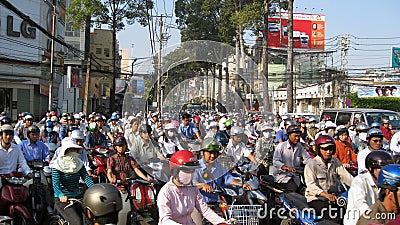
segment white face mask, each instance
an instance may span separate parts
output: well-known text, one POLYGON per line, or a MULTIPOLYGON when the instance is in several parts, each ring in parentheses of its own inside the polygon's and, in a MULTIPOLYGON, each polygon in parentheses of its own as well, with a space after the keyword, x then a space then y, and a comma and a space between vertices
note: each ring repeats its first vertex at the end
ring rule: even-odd
POLYGON ((271 133, 269 132, 263 132, 263 136, 268 139, 272 137, 271 133))
POLYGON ((365 141, 366 141, 367 133, 363 133, 365 132, 359 134, 359 139, 365 141))
POLYGON ((167 136, 169 137, 173 137, 174 136, 174 132, 172 131, 167 131, 167 136))
POLYGON ((194 178, 194 173, 187 173, 180 170, 178 174, 178 180, 182 185, 187 186, 192 184, 193 176, 194 178))

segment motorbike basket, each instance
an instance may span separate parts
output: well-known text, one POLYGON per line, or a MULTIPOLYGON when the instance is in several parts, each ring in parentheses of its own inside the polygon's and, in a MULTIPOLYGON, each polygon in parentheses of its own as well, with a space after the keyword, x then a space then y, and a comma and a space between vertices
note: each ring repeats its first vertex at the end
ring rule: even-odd
POLYGON ((236 221, 238 225, 245 225, 252 224, 256 225, 260 224, 259 221, 258 212, 261 210, 262 206, 260 205, 230 205, 228 211, 229 218, 234 218, 236 221))

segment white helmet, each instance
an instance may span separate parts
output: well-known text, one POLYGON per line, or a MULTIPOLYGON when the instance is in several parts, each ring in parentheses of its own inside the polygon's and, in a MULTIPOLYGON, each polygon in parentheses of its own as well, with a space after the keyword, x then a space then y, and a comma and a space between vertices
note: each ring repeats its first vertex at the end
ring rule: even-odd
POLYGON ((324 129, 336 129, 337 125, 334 123, 330 121, 326 121, 325 124, 324 129))
POLYGON ((57 116, 53 116, 50 118, 51 122, 54 122, 52 123, 57 122, 58 122, 58 117, 57 116))
POLYGON ((231 136, 235 136, 244 134, 244 130, 240 127, 238 126, 234 126, 232 127, 230 132, 231 136))
POLYGON ((74 130, 71 132, 71 136, 70 136, 72 140, 73 141, 75 142, 77 140, 84 140, 85 138, 83 132, 80 130, 74 130))

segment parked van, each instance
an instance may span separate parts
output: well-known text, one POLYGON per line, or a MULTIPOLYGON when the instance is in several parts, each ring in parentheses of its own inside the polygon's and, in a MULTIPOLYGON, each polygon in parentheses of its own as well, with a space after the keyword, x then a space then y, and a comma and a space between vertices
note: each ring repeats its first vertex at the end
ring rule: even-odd
POLYGON ((394 130, 396 131, 400 130, 400 117, 398 113, 394 111, 388 110, 379 109, 359 108, 334 108, 330 109, 324 109, 320 117, 321 121, 326 114, 330 117, 332 122, 336 123, 338 125, 344 125, 349 120, 351 124, 355 124, 359 121, 365 123, 369 126, 374 122, 382 123, 382 119, 388 119, 394 130))

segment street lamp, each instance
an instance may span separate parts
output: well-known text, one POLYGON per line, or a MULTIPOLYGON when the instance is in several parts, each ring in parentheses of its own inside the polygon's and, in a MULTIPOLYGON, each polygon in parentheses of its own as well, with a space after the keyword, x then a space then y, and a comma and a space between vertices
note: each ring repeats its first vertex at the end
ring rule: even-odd
POLYGON ((173 63, 168 66, 166 74, 166 78, 162 81, 160 89, 160 114, 162 117, 163 113, 163 98, 165 85, 164 84, 166 80, 169 76, 169 72, 170 68, 181 63, 181 62, 185 62, 185 61, 189 60, 189 57, 187 57, 179 61, 173 63))

